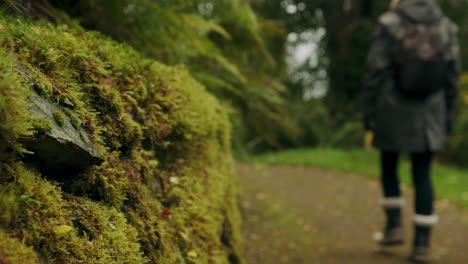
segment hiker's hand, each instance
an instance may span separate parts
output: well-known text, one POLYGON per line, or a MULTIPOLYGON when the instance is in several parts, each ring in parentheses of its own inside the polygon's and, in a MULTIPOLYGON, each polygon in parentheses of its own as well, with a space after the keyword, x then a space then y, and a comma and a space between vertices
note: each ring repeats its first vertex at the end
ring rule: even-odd
POLYGON ((374 136, 374 134, 371 130, 367 130, 364 137, 364 147, 366 151, 371 151, 373 147, 372 145, 374 136))

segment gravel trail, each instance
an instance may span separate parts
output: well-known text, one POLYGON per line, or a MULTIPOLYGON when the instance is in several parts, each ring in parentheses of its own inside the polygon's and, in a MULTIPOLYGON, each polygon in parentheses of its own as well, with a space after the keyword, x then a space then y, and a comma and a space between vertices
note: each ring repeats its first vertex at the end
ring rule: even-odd
MULTIPOLYGON (((241 206, 244 214, 244 232, 246 239, 246 253, 249 264, 280 264, 284 263, 299 264, 386 264, 409 263, 406 259, 409 254, 412 234, 412 192, 405 187, 404 191, 407 201, 407 206, 404 213, 407 242, 404 246, 387 249, 379 248, 373 241, 373 235, 383 227, 383 214, 377 203, 380 196, 378 181, 361 176, 331 172, 312 168, 280 166, 269 166, 238 164, 237 168, 242 188, 241 206)), ((468 210, 459 208, 443 200, 438 200, 436 206, 440 221, 434 231, 433 243, 434 263, 447 264, 468 264, 468 210)))

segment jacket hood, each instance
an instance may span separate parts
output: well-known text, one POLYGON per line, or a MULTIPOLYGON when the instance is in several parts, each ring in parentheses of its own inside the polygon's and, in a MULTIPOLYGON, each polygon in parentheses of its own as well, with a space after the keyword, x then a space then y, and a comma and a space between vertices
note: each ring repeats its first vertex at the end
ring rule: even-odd
POLYGON ((395 11, 400 12, 411 20, 418 23, 430 24, 434 23, 438 21, 442 18, 443 14, 441 9, 435 0, 401 0, 397 6, 395 11))

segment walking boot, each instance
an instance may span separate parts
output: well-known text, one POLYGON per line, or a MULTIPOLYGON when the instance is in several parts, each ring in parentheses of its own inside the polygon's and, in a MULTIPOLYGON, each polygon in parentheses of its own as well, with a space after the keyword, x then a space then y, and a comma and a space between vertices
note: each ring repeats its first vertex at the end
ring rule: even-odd
POLYGON ((386 217, 386 225, 384 230, 382 239, 378 243, 382 246, 393 246, 400 245, 404 243, 404 233, 401 222, 401 208, 392 208, 390 209, 385 209, 386 217))
POLYGON ((430 236, 430 227, 420 226, 415 226, 415 235, 414 240, 413 249, 410 256, 410 260, 416 263, 426 263, 430 261, 430 252, 429 248, 430 236))
POLYGON ((433 215, 431 216, 415 215, 415 231, 414 236, 413 249, 410 256, 410 260, 416 263, 429 263, 431 260, 430 250, 430 246, 431 230, 433 225, 437 223, 437 216, 433 215))
POLYGON ((401 210, 404 205, 404 199, 400 197, 384 197, 380 203, 384 210, 385 211, 386 221, 382 239, 377 242, 382 246, 392 246, 399 245, 403 244, 404 240, 404 234, 402 226, 401 215, 401 210))

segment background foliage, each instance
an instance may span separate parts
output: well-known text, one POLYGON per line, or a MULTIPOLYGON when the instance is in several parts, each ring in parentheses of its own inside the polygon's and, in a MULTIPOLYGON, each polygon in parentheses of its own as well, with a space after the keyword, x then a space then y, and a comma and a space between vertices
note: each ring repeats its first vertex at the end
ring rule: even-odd
MULTIPOLYGON (((10 0, 17 9, 34 17, 40 17, 74 24, 63 16, 63 12, 70 14, 74 20, 86 28, 99 31, 120 41, 128 43, 147 56, 169 64, 185 64, 195 78, 206 86, 210 92, 217 96, 229 110, 233 127, 233 145, 236 153, 322 145, 342 147, 357 147, 361 142, 358 135, 362 132, 360 121, 360 105, 361 87, 366 67, 366 56, 378 16, 387 10, 390 1, 356 0, 271 0, 219 0, 215 1, 201 0, 122 0, 44 1, 10 0), (308 52, 297 53, 297 49, 309 47, 308 52), (304 57, 298 62, 290 59, 295 56, 304 57)), ((439 0, 441 5, 448 16, 460 25, 460 40, 462 48, 468 44, 467 18, 463 11, 468 7, 467 1, 439 0)), ((453 143, 448 156, 454 160, 460 155, 455 153, 459 143, 453 143)), ((468 50, 462 49, 464 62, 468 59, 468 50)), ((460 142, 462 135, 458 129, 456 142, 460 142)), ((462 111, 458 122, 463 122, 462 111)))
MULTIPOLYGON (((361 87, 366 68, 366 56, 376 24, 378 16, 388 9, 390 1, 356 0, 338 0, 334 1, 310 0, 259 1, 253 1, 254 9, 264 18, 284 21, 287 33, 281 40, 284 46, 296 49, 306 46, 314 46, 312 57, 309 52, 300 65, 289 66, 288 74, 284 80, 289 91, 285 105, 290 105, 288 115, 298 128, 293 133, 286 133, 284 145, 293 147, 316 146, 325 146, 351 148, 360 147, 362 143, 362 133, 360 106, 361 87), (325 85, 327 92, 320 92, 325 85), (310 99, 310 94, 315 94, 314 98, 310 99), (321 140, 309 140, 318 138, 321 140)), ((461 93, 455 128, 448 152, 444 154, 446 160, 466 166, 468 162, 464 157, 468 140, 466 133, 468 126, 466 114, 468 82, 465 75, 461 79, 461 93)), ((464 11, 468 6, 468 1, 440 0, 441 5, 446 14, 459 25, 459 37, 462 50, 462 60, 466 62, 468 58, 468 36, 468 19, 464 11)), ((292 56, 287 52, 278 53, 285 57, 292 56)), ((275 45, 282 46, 276 41, 275 45)))
POLYGON ((97 30, 120 41, 126 42, 147 56, 171 65, 178 64, 186 64, 192 75, 203 84, 230 109, 233 123, 238 124, 234 148, 240 150, 247 146, 252 149, 279 147, 275 128, 288 122, 282 107, 283 101, 281 95, 286 91, 278 76, 281 66, 272 55, 267 44, 267 39, 282 33, 281 23, 261 20, 256 16, 248 3, 242 0, 196 1, 128 0, 111 1, 101 0, 96 1, 86 0, 84 1, 58 1, 54 4, 71 14, 80 24, 89 29, 97 30))

